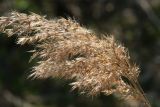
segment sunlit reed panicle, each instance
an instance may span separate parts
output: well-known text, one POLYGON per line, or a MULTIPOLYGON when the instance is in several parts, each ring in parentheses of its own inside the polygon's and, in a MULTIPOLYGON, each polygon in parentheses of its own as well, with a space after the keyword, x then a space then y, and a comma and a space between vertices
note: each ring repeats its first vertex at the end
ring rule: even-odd
POLYGON ((108 36, 102 35, 98 35, 89 30, 85 28, 80 26, 76 21, 69 19, 59 18, 61 19, 48 20, 41 16, 34 13, 28 15, 21 13, 16 12, 12 12, 9 17, 0 17, 0 32, 6 33, 10 36, 15 35, 18 37, 17 43, 22 45, 26 44, 30 44, 35 46, 34 50, 32 50, 33 54, 32 58, 38 57, 39 59, 38 64, 33 67, 33 71, 30 76, 37 78, 42 78, 55 77, 67 79, 71 79, 74 81, 70 84, 73 90, 75 89, 79 89, 81 93, 85 93, 92 96, 97 95, 100 93, 104 93, 105 95, 109 95, 114 93, 116 95, 120 95, 122 99, 126 99, 132 98, 144 103, 144 106, 150 107, 149 103, 146 98, 138 82, 139 68, 134 64, 130 62, 130 58, 127 51, 125 47, 120 44, 118 44, 112 35, 108 36))

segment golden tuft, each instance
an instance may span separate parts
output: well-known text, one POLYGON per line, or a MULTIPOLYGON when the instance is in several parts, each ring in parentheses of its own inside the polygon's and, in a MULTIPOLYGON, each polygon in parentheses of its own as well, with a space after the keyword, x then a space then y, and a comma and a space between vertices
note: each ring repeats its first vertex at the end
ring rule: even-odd
POLYGON ((37 57, 40 59, 37 65, 33 67, 33 73, 30 75, 38 78, 42 78, 55 77, 75 80, 70 84, 73 90, 78 89, 83 93, 90 95, 98 95, 99 93, 103 93, 106 95, 114 94, 119 95, 124 99, 126 99, 132 96, 136 99, 141 98, 145 105, 150 106, 142 90, 139 85, 138 81, 139 69, 136 65, 131 63, 130 58, 126 49, 126 48, 116 42, 113 36, 106 36, 97 35, 91 31, 81 26, 73 20, 67 19, 62 18, 53 20, 48 20, 41 16, 34 13, 28 15, 16 12, 12 12, 10 17, 0 17, 0 31, 8 34, 9 36, 16 35, 18 36, 18 44, 34 44, 35 48, 32 52, 33 52, 33 56, 31 58, 37 57))

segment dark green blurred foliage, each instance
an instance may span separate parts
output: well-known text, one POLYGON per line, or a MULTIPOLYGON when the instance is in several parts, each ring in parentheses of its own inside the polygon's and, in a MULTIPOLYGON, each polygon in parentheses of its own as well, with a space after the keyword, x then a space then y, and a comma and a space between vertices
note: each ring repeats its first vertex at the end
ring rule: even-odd
MULTIPOLYGON (((48 20, 49 19, 57 17, 70 17, 76 20, 86 27, 94 30, 95 32, 100 33, 112 34, 123 44, 128 48, 133 61, 137 63, 140 67, 141 71, 140 78, 140 82, 147 96, 151 102, 154 107, 160 107, 160 1, 158 0, 92 0, 0 0, 0 15, 5 15, 9 12, 14 10, 27 13, 34 12, 43 15, 47 15, 48 20)), ((36 59, 29 63, 28 61, 31 54, 25 51, 32 49, 32 46, 20 46, 15 43, 16 39, 15 37, 7 38, 6 35, 1 33, 0 36, 0 103, 0 107, 119 107, 120 102, 112 96, 108 96, 100 95, 96 97, 85 97, 85 95, 79 95, 77 91, 71 92, 70 90, 69 81, 65 81, 62 79, 58 79, 36 80, 29 79, 26 77, 30 74, 31 68, 35 64, 36 59)))

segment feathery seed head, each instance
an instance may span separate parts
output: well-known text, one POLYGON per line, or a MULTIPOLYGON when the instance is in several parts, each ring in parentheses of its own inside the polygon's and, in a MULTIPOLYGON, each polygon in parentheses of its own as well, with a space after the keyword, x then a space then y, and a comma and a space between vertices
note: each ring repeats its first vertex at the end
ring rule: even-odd
POLYGON ((75 81, 70 84, 73 90, 77 88, 82 92, 84 92, 90 95, 96 95, 102 92, 107 95, 115 93, 119 94, 124 98, 128 95, 133 95, 133 97, 135 93, 141 94, 141 98, 143 96, 137 85, 138 84, 137 79, 139 74, 139 70, 137 66, 129 62, 130 58, 126 49, 120 44, 116 43, 115 39, 111 36, 104 37, 100 39, 96 34, 82 27, 74 21, 70 19, 66 19, 62 18, 53 20, 48 20, 43 17, 33 13, 29 15, 24 14, 15 12, 12 12, 10 17, 0 17, 0 32, 6 33, 10 36, 16 34, 18 37, 18 44, 35 44, 35 50, 32 50, 33 54, 32 58, 36 57, 41 58, 37 65, 33 67, 33 73, 30 75, 37 78, 58 77, 68 79, 72 79, 75 81))

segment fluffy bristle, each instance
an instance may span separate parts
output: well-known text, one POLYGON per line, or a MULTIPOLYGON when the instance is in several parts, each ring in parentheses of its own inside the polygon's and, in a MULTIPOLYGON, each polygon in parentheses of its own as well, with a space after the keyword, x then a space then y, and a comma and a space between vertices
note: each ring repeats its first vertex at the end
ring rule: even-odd
MULTIPOLYGON (((87 29, 82 27, 74 21, 70 19, 64 19, 64 18, 52 20, 48 20, 41 16, 33 13, 29 15, 13 12, 10 17, 0 17, 0 31, 6 33, 10 36, 16 34, 19 38, 17 43, 22 45, 25 44, 34 44, 35 48, 33 52, 33 57, 37 56, 40 60, 37 65, 33 67, 33 73, 30 75, 38 78, 57 77, 68 79, 72 79, 76 82, 73 82, 69 85, 72 85, 72 89, 77 89, 90 95, 96 95, 102 92, 107 95, 115 93, 120 95, 124 98, 129 95, 134 96, 134 94, 140 94, 140 97, 144 97, 143 92, 140 88, 138 84, 137 80, 139 73, 138 67, 134 64, 130 63, 130 58, 125 47, 117 43, 112 35, 100 38, 100 36, 87 29)), ((145 104, 148 105, 148 103, 145 104)))

